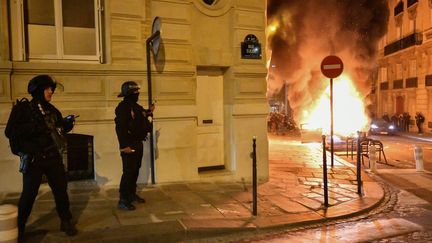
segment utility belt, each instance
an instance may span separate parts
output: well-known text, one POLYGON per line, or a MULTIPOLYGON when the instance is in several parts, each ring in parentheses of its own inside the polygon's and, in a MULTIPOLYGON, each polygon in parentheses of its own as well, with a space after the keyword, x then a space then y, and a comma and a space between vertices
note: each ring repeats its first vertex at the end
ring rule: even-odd
POLYGON ((35 159, 49 159, 58 156, 60 156, 60 154, 56 146, 57 145, 52 145, 45 148, 41 151, 34 153, 35 159))
POLYGON ((55 145, 53 145, 41 150, 43 151, 32 153, 34 154, 19 153, 20 159, 19 172, 23 173, 24 175, 28 170, 29 166, 36 161, 41 160, 50 159, 61 156, 55 145))

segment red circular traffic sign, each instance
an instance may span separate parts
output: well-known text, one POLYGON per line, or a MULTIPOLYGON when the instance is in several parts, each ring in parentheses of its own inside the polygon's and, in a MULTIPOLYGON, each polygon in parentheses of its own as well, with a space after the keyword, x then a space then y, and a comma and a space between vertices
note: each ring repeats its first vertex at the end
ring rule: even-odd
POLYGON ((321 70, 324 75, 329 78, 335 78, 339 76, 342 73, 343 69, 343 63, 341 59, 339 57, 335 56, 326 56, 321 63, 321 70))

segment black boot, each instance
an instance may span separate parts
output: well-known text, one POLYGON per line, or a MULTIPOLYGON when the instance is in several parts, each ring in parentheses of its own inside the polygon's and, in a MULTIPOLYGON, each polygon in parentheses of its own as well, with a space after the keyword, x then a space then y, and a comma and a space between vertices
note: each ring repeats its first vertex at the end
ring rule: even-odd
POLYGON ((120 209, 127 210, 131 211, 136 209, 134 205, 132 205, 130 201, 124 199, 120 199, 118 203, 118 208, 120 209))
POLYGON ((78 232, 74 225, 72 224, 70 220, 63 220, 61 221, 60 230, 64 232, 65 232, 65 234, 69 236, 73 236, 77 234, 78 232))
POLYGON ((141 197, 137 194, 135 194, 135 197, 134 195, 132 201, 134 201, 138 203, 145 203, 146 202, 144 198, 141 197))

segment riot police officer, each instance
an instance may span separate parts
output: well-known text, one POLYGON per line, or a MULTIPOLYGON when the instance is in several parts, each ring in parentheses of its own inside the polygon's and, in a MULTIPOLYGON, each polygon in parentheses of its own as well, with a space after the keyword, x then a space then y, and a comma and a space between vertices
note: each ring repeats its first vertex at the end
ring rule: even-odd
POLYGON ((146 201, 136 193, 137 182, 143 154, 143 143, 151 129, 151 124, 150 120, 152 116, 153 106, 148 110, 145 109, 137 103, 139 98, 139 85, 133 81, 127 81, 122 84, 120 93, 117 97, 123 97, 123 99, 116 108, 115 113, 116 134, 118 138, 122 162, 123 173, 121 178, 119 191, 120 197, 118 204, 118 209, 131 210, 136 209, 132 202, 144 203, 146 201))
POLYGON ((19 141, 15 146, 21 161, 20 172, 23 172, 23 187, 18 206, 18 218, 19 240, 23 242, 26 222, 30 214, 42 180, 42 175, 45 174, 47 178, 55 199, 57 213, 61 220, 60 226, 60 230, 71 236, 77 234, 77 230, 71 222, 72 216, 69 207, 69 200, 67 192, 67 180, 61 154, 65 146, 65 141, 64 134, 72 130, 74 123, 74 117, 62 118, 61 112, 50 103, 53 94, 56 88, 57 84, 49 75, 38 75, 30 80, 28 84, 28 92, 32 97, 31 101, 24 102, 20 102, 20 108, 13 108, 8 121, 5 131, 5 135, 12 141, 19 141))

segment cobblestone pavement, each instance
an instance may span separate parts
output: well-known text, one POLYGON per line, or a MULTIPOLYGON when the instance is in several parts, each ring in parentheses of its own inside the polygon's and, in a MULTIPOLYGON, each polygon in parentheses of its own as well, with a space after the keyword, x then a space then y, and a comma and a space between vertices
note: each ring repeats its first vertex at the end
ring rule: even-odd
MULTIPOLYGON (((329 208, 323 207, 322 151, 319 145, 309 145, 276 137, 271 137, 269 158, 270 178, 268 182, 260 183, 258 190, 258 216, 251 216, 252 196, 251 185, 241 181, 237 182, 216 181, 212 182, 190 182, 141 187, 138 193, 148 201, 144 204, 136 204, 137 210, 132 212, 118 210, 116 206, 118 198, 118 188, 97 185, 90 181, 71 183, 69 187, 71 203, 71 209, 79 231, 78 236, 66 237, 58 229, 58 221, 51 192, 46 186, 41 188, 30 219, 28 223, 28 242, 116 242, 120 240, 127 242, 164 242, 214 240, 218 241, 217 235, 231 235, 240 232, 262 233, 276 228, 295 227, 330 221, 336 219, 349 217, 367 212, 378 205, 384 196, 383 189, 366 174, 362 173, 365 194, 361 197, 357 194, 355 167, 336 156, 334 167, 328 167, 329 185, 329 208)), ((16 203, 20 193, 10 193, 0 203, 16 203)))
MULTIPOLYGON (((370 176, 381 184, 386 192, 382 202, 379 206, 367 213, 357 216, 344 219, 337 219, 325 222, 281 229, 275 229, 268 231, 264 231, 258 234, 248 232, 239 234, 228 235, 221 237, 215 237, 207 240, 206 242, 301 242, 309 243, 314 242, 376 242, 380 243, 419 242, 432 242, 432 204, 420 198, 407 191, 390 184, 378 176, 371 174, 370 176), (348 238, 351 233, 353 238, 348 238)), ((432 181, 432 177, 428 176, 427 177, 432 181)), ((202 242, 200 241, 191 241, 194 242, 202 242)))
POLYGON ((405 169, 405 166, 400 166, 392 161, 392 167, 384 167, 388 169, 379 169, 378 174, 368 173, 369 177, 380 183, 385 191, 385 196, 380 206, 365 214, 347 219, 343 219, 312 225, 287 229, 265 233, 259 236, 255 235, 231 237, 232 241, 251 242, 334 242, 336 238, 338 242, 432 242, 432 174, 427 172, 418 172, 413 169, 405 169), (348 240, 346 234, 353 234, 353 237, 348 240))

